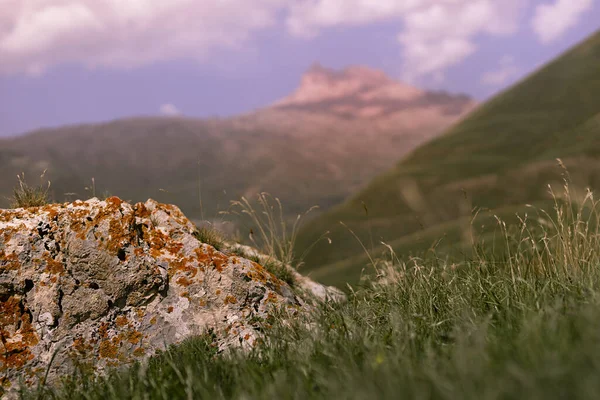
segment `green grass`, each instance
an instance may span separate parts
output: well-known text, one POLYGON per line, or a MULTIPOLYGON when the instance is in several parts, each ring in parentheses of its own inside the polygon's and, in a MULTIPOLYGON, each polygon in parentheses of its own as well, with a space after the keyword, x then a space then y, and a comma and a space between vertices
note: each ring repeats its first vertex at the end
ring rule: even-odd
MULTIPOLYGON (((41 184, 37 186, 31 186, 26 182, 24 172, 20 175, 17 175, 18 181, 18 185, 13 188, 13 195, 10 201, 11 208, 18 208, 39 207, 48 204, 49 200, 49 195, 50 183, 48 180, 47 185, 41 184)), ((46 171, 44 171, 40 177, 42 181, 46 171)))
POLYGON ((288 226, 283 207, 279 199, 273 197, 266 193, 259 193, 256 204, 243 197, 238 201, 232 201, 230 211, 222 213, 237 215, 250 233, 249 240, 261 253, 257 253, 241 245, 227 244, 223 234, 210 225, 205 225, 196 230, 194 235, 200 242, 209 244, 219 250, 246 258, 260 264, 268 271, 279 279, 293 287, 296 282, 293 270, 301 264, 301 258, 294 253, 295 241, 298 228, 303 219, 312 209, 298 215, 292 226, 288 226))
MULTIPOLYGON (((363 266, 362 250, 348 230, 338 222, 343 221, 370 249, 379 252, 385 249, 378 242, 403 243, 394 249, 401 255, 408 256, 407 250, 431 246, 445 233, 456 238, 446 246, 469 247, 469 243, 460 232, 465 230, 464 219, 470 217, 475 210, 491 210, 494 214, 498 209, 512 207, 524 215, 526 204, 547 204, 552 202, 547 185, 560 186, 563 179, 564 169, 555 162, 560 157, 570 172, 572 190, 584 193, 586 188, 600 189, 600 100, 597 94, 600 90, 600 31, 563 55, 484 104, 447 132, 416 149, 385 174, 381 175, 344 203, 315 218, 298 235, 299 250, 307 248, 326 230, 334 245, 320 242, 305 259, 306 269, 320 275, 331 275, 331 281, 341 286, 347 281, 354 282, 363 266), (344 262, 352 263, 348 268, 334 276, 325 271, 344 262), (421 234, 429 242, 420 244, 416 238, 421 234), (442 231, 431 237, 427 232, 442 231)), ((487 235, 487 231, 475 228, 475 234, 487 235)))
POLYGON ((295 267, 302 263, 302 257, 295 254, 296 241, 299 229, 304 218, 317 207, 312 207, 303 213, 297 215, 291 227, 279 197, 274 197, 267 193, 263 192, 257 195, 257 202, 253 203, 243 196, 239 201, 232 201, 230 209, 224 214, 236 215, 249 233, 249 240, 252 245, 273 259, 278 260, 285 264, 295 267))
POLYGON ((296 280, 293 273, 292 273, 291 269, 284 264, 276 260, 271 259, 261 264, 265 269, 271 273, 279 279, 285 282, 292 287, 294 287, 296 280))
POLYGON ((303 318, 297 317, 286 323, 277 318, 264 325, 265 341, 247 354, 237 351, 221 354, 216 353, 210 333, 187 341, 152 359, 146 364, 111 373, 108 377, 95 379, 85 374, 74 375, 62 387, 24 394, 24 398, 89 399, 255 399, 270 398, 293 399, 366 398, 465 399, 595 399, 600 389, 600 266, 600 233, 597 222, 599 206, 590 194, 580 203, 574 203, 569 197, 556 199, 556 211, 552 214, 540 211, 546 220, 523 220, 511 226, 499 221, 506 246, 502 251, 491 252, 484 246, 475 246, 470 259, 455 263, 431 257, 400 260, 390 247, 387 258, 372 261, 376 274, 351 291, 346 303, 325 303, 303 318))
POLYGON ((221 232, 214 228, 210 226, 202 226, 194 231, 194 236, 202 243, 208 244, 212 246, 217 250, 222 250, 225 244, 225 240, 221 232))
POLYGON ((249 241, 255 248, 260 250, 267 257, 249 256, 239 249, 241 255, 263 265, 266 269, 278 278, 293 287, 295 283, 293 269, 300 267, 303 263, 304 254, 299 255, 295 252, 297 233, 303 221, 316 207, 312 207, 303 213, 296 216, 294 222, 290 225, 280 199, 263 192, 258 194, 256 203, 243 197, 238 201, 232 201, 230 209, 225 213, 237 216, 239 222, 249 233, 249 241))
POLYGON ((262 258, 255 254, 250 254, 240 247, 235 247, 227 251, 229 254, 233 254, 253 261, 261 265, 272 274, 279 279, 287 283, 293 288, 296 282, 295 277, 290 268, 286 267, 283 263, 268 256, 262 258))

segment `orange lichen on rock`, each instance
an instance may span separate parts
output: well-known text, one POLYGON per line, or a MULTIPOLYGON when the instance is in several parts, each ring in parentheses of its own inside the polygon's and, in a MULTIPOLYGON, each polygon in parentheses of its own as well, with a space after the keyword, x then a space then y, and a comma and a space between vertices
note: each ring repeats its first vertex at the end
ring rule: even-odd
POLYGON ((136 357, 141 357, 145 355, 145 349, 142 347, 138 347, 133 351, 133 355, 136 357))
POLYGON ((143 336, 141 332, 135 330, 131 330, 127 335, 127 341, 130 343, 135 345, 139 343, 142 337, 143 336))
POLYGON ((151 211, 146 207, 144 203, 139 202, 137 203, 136 203, 134 207, 135 215, 138 217, 143 218, 147 218, 151 216, 151 211))
POLYGON ((115 322, 116 326, 121 328, 127 325, 128 324, 128 320, 126 316, 122 315, 119 315, 115 320, 115 322))
POLYGON ((112 254, 116 255, 123 246, 132 242, 132 233, 129 228, 128 224, 124 223, 124 221, 115 219, 111 219, 109 227, 109 240, 105 243, 106 247, 112 254))
POLYGON ((157 249, 159 250, 164 248, 167 242, 168 238, 165 234, 158 229, 152 229, 148 231, 148 239, 146 239, 151 249, 157 249))
POLYGON ((44 254, 44 260, 46 261, 46 265, 45 272, 52 274, 57 274, 62 275, 65 271, 63 263, 55 260, 48 254, 44 254))
POLYGON ((118 347, 116 344, 109 340, 104 340, 100 343, 99 350, 99 355, 104 358, 117 359, 118 357, 118 347))
POLYGON ((19 231, 15 230, 17 229, 8 228, 4 228, 0 233, 2 234, 2 241, 5 243, 9 242, 14 234, 19 231))
POLYGON ((149 250, 151 256, 155 258, 158 258, 162 256, 162 254, 160 250, 155 248, 151 248, 150 251, 149 250))
POLYGON ((16 253, 5 254, 3 250, 0 254, 0 271, 4 270, 6 271, 13 270, 17 270, 21 268, 21 264, 16 253))
POLYGON ((229 257, 221 252, 220 252, 216 250, 212 247, 207 247, 207 251, 210 258, 215 268, 218 272, 223 272, 223 270, 227 267, 229 259, 229 257))
POLYGON ((170 276, 174 276, 178 273, 182 273, 186 275, 190 278, 194 278, 198 272, 198 269, 195 264, 194 258, 190 257, 181 257, 177 259, 172 259, 169 263, 170 266, 169 271, 170 276))
MULTIPOLYGON (((67 208, 65 216, 67 221, 69 221, 69 228, 72 232, 76 234, 77 238, 84 241, 87 233, 86 226, 86 216, 88 215, 88 211, 84 209, 76 208, 67 208)), ((75 205, 75 203, 72 204, 75 205)))
POLYGON ((252 262, 252 269, 245 274, 252 280, 262 283, 265 283, 272 280, 276 278, 271 274, 263 267, 259 264, 255 262, 252 262))
POLYGON ((50 220, 54 220, 55 219, 59 216, 59 211, 56 209, 58 208, 56 205, 52 204, 50 205, 46 205, 41 208, 42 211, 46 212, 50 220))
POLYGON ((13 220, 16 214, 14 210, 12 210, 0 209, 0 222, 7 222, 13 220))
POLYGON ((120 208, 123 202, 120 198, 116 196, 111 196, 113 197, 110 197, 105 200, 108 205, 113 207, 114 208, 120 208))
POLYGON ((98 333, 100 337, 101 338, 105 339, 108 338, 108 334, 109 324, 106 322, 102 322, 98 328, 98 333))
POLYGON ((194 281, 184 276, 183 276, 179 278, 178 278, 176 282, 180 285, 185 287, 189 286, 194 283, 194 281))
POLYGON ((81 355, 86 355, 93 351, 93 346, 85 341, 82 337, 78 337, 73 340, 72 347, 72 349, 81 355))
POLYGON ((269 292, 265 301, 267 303, 275 303, 279 300, 274 292, 269 292))
POLYGON ((197 260, 200 265, 212 265, 217 271, 221 273, 226 268, 230 261, 230 256, 227 255, 217 250, 213 247, 209 245, 205 245, 194 250, 197 260))
POLYGON ((22 304, 22 299, 17 296, 11 296, 0 302, 0 339, 2 343, 4 351, 0 352, 0 371, 4 371, 10 368, 21 368, 30 360, 34 358, 30 348, 38 343, 39 339, 31 323, 31 317, 28 311, 22 304))
POLYGON ((174 255, 178 255, 183 247, 183 244, 179 242, 172 240, 168 240, 165 245, 165 249, 170 253, 174 255))

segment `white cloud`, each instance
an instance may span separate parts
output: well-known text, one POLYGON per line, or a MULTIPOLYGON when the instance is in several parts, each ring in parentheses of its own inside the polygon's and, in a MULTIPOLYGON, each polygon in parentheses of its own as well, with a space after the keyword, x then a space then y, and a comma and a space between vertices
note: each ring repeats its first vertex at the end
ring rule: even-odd
POLYGON ((174 105, 170 103, 169 103, 161 105, 159 110, 161 115, 168 116, 177 116, 182 114, 180 110, 174 105))
POLYGON ((291 34, 302 37, 311 37, 316 35, 323 29, 331 27, 364 25, 379 21, 397 21, 399 29, 398 39, 404 50, 403 76, 405 80, 411 81, 424 76, 432 76, 443 79, 443 72, 448 68, 461 62, 478 49, 473 39, 478 35, 485 34, 497 36, 514 34, 517 30, 522 9, 528 0, 393 0, 304 0, 293 5, 286 23, 291 34))
POLYGON ((92 67, 131 68, 158 61, 182 58, 209 60, 215 50, 226 48, 246 49, 248 40, 259 30, 276 25, 283 16, 288 33, 296 37, 315 37, 327 28, 373 24, 383 21, 398 25, 398 41, 404 55, 403 75, 406 80, 415 80, 425 76, 443 80, 445 70, 461 62, 478 49, 474 39, 481 35, 509 35, 516 32, 522 7, 530 0, 249 0, 0 0, 0 73, 25 72, 35 75, 43 73, 47 67, 62 63, 77 63, 92 67))
POLYGON ((593 5, 593 0, 557 0, 552 4, 542 4, 537 6, 531 24, 532 28, 542 43, 549 43, 559 38, 570 28, 576 25, 583 13, 591 9, 593 5))
POLYGON ((216 48, 241 46, 256 31, 276 24, 277 13, 285 6, 287 0, 62 0, 0 0, 0 73, 26 72, 39 74, 47 67, 60 63, 71 62, 82 63, 91 67, 131 68, 153 62, 178 58, 190 58, 201 59, 209 56, 209 52, 216 48))
POLYGON ((507 55, 502 58, 499 63, 499 68, 495 70, 489 71, 483 74, 480 81, 485 85, 494 86, 500 86, 506 84, 510 79, 515 77, 518 74, 519 70, 515 65, 513 57, 507 55))
POLYGON ((296 2, 291 5, 289 15, 286 22, 290 32, 297 36, 311 37, 317 35, 320 29, 343 25, 357 25, 366 24, 381 20, 400 17, 413 10, 417 9, 422 0, 408 0, 404 1, 388 0, 369 1, 365 0, 306 0, 296 2))

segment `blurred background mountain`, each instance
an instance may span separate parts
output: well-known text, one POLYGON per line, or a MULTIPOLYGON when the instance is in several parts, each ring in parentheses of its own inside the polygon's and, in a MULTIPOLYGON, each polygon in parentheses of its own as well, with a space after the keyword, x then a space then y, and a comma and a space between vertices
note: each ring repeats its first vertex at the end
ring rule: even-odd
POLYGON ((0 169, 4 178, 0 181, 0 206, 7 206, 9 194, 17 182, 16 175, 24 171, 29 183, 38 183, 40 174, 46 169, 45 179, 51 181, 51 197, 56 201, 113 194, 132 201, 143 201, 150 198, 179 205, 189 217, 195 219, 222 220, 218 212, 227 210, 230 201, 245 196, 252 199, 260 192, 266 191, 280 198, 291 218, 317 204, 324 210, 340 202, 366 184, 370 179, 392 166, 399 157, 437 135, 472 110, 477 104, 467 96, 420 90, 388 78, 384 73, 364 67, 352 67, 338 71, 315 65, 304 74, 300 85, 291 95, 264 109, 231 118, 196 119, 179 116, 135 118, 95 124, 46 129, 7 139, 0 139, 0 169))

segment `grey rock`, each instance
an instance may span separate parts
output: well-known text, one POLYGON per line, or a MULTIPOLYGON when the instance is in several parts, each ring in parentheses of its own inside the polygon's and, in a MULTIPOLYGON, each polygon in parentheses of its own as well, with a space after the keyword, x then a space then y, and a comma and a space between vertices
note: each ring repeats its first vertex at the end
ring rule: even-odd
MULTIPOLYGON (((27 386, 35 385, 48 369, 49 382, 72 372, 76 362, 101 373, 111 367, 124 365, 150 356, 170 345, 211 329, 215 336, 215 345, 222 350, 236 346, 250 349, 261 335, 255 321, 265 320, 276 311, 286 310, 291 315, 307 312, 316 300, 343 300, 343 294, 336 289, 324 287, 296 273, 297 288, 292 289, 255 262, 199 242, 194 235, 195 227, 176 206, 157 203, 152 200, 132 205, 112 196, 104 201, 96 199, 24 209, 0 210, 0 391, 6 399, 13 397, 20 381, 27 386)), ((253 249, 244 247, 246 252, 264 257, 253 249)))

